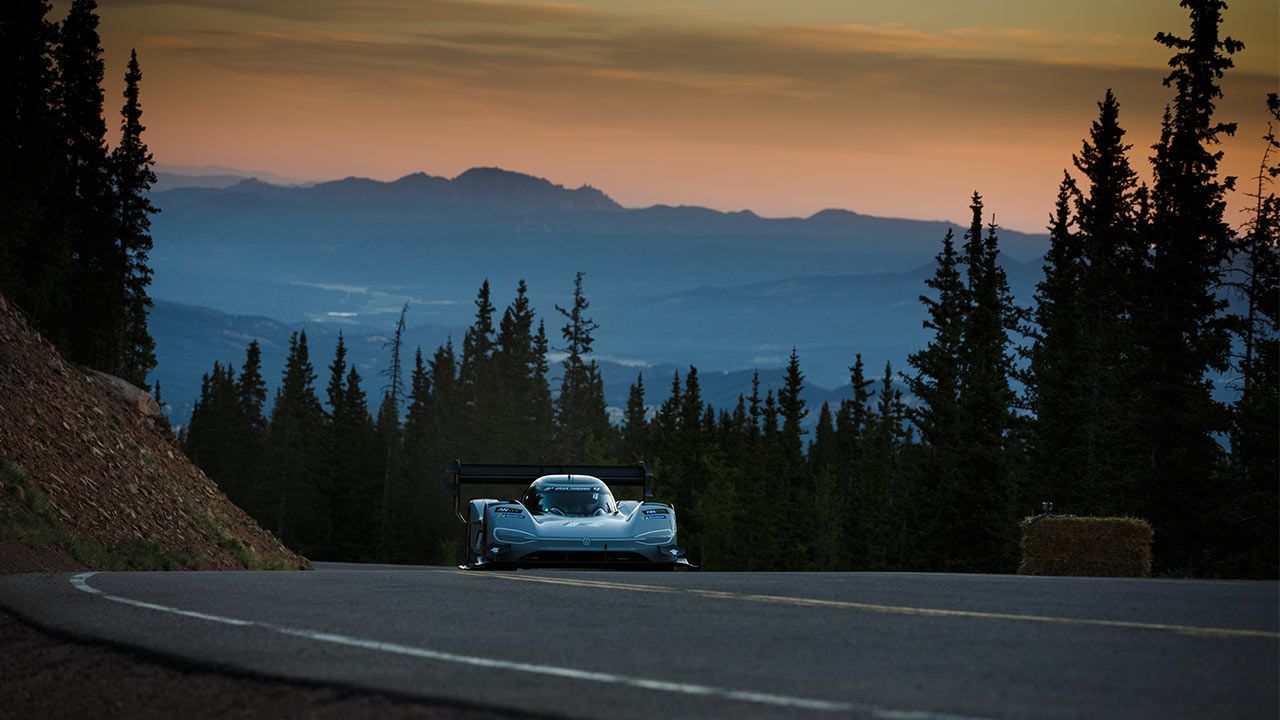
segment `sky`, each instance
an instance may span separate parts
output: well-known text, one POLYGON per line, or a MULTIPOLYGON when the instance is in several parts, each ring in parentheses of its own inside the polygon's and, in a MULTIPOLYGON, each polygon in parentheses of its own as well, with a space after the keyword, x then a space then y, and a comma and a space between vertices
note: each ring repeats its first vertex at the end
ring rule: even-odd
MULTIPOLYGON (((690 204, 776 216, 805 216, 832 206, 882 216, 965 221, 969 194, 978 189, 1001 226, 1036 232, 1045 226, 1063 169, 1069 166, 1108 87, 1116 91, 1135 166, 1144 174, 1170 89, 1161 86, 1170 52, 1151 39, 1160 30, 1186 34, 1187 13, 1171 0, 1021 0, 864 2, 860 0, 583 0, 575 3, 478 0, 102 0, 100 11, 107 66, 108 111, 117 111, 128 50, 136 47, 141 62, 145 136, 158 161, 167 165, 222 165, 317 181, 359 175, 388 181, 416 171, 451 177, 473 166, 496 166, 537 175, 567 186, 592 185, 627 206, 690 204)), ((1218 118, 1240 123, 1238 136, 1223 143, 1225 173, 1253 178, 1263 149, 1265 92, 1280 90, 1280 2, 1232 0, 1223 30, 1247 45, 1225 80, 1218 118)), ((1228 219, 1238 225, 1248 199, 1238 192, 1228 219)), ((64 16, 67 2, 58 2, 53 16, 64 16)))

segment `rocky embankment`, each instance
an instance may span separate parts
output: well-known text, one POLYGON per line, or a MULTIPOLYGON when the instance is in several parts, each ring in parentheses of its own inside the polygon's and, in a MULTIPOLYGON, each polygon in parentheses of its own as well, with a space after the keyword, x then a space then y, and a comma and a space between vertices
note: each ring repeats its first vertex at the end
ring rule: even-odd
POLYGON ((83 369, 64 360, 50 343, 29 326, 22 314, 0 295, 0 572, 68 569, 72 567, 228 569, 257 568, 306 568, 310 563, 286 548, 233 503, 183 455, 151 396, 117 378, 83 369))

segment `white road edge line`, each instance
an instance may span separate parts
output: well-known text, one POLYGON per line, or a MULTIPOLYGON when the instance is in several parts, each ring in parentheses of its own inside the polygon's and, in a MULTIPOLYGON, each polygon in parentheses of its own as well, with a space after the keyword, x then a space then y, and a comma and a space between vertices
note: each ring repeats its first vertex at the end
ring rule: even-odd
POLYGON ((232 618, 176 608, 106 593, 88 584, 88 579, 98 573, 85 571, 74 576, 69 580, 76 589, 103 599, 131 606, 194 619, 241 627, 253 627, 282 635, 320 642, 429 660, 578 680, 620 685, 649 690, 718 698, 774 706, 834 713, 863 713, 882 720, 981 720, 974 717, 924 711, 896 710, 868 704, 814 699, 685 683, 679 683, 626 676, 610 673, 465 655, 430 649, 278 625, 270 623, 232 618))

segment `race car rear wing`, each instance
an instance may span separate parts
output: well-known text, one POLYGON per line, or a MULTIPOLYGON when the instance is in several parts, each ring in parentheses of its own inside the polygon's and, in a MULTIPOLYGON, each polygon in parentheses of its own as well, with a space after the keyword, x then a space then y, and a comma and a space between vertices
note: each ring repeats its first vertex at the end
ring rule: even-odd
POLYGON ((444 469, 446 474, 445 493, 457 494, 462 484, 509 485, 527 485, 542 476, 557 474, 593 476, 610 486, 636 486, 644 488, 644 497, 653 497, 652 485, 653 473, 642 463, 630 466, 554 465, 500 465, 464 464, 456 460, 445 463, 444 469))
POLYGON ((653 472, 642 463, 630 466, 554 465, 500 465, 464 464, 456 460, 445 463, 444 469, 446 476, 444 487, 445 492, 454 496, 455 513, 465 522, 459 508, 461 486, 465 484, 506 485, 517 485, 526 486, 542 476, 559 474, 592 476, 611 486, 634 486, 643 487, 643 497, 653 497, 653 472))

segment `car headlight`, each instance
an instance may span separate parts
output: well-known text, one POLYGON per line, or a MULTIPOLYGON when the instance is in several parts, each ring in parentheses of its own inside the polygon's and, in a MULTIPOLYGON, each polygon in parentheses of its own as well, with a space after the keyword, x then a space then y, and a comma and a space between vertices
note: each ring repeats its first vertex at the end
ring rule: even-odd
POLYGON ((636 536, 636 541, 643 544, 654 545, 659 545, 668 543, 672 541, 674 534, 670 529, 661 529, 647 532, 636 536))
POLYGON ((528 532, 509 528, 498 528, 494 530, 494 538, 499 541, 511 544, 520 544, 532 542, 537 538, 533 534, 528 532))

